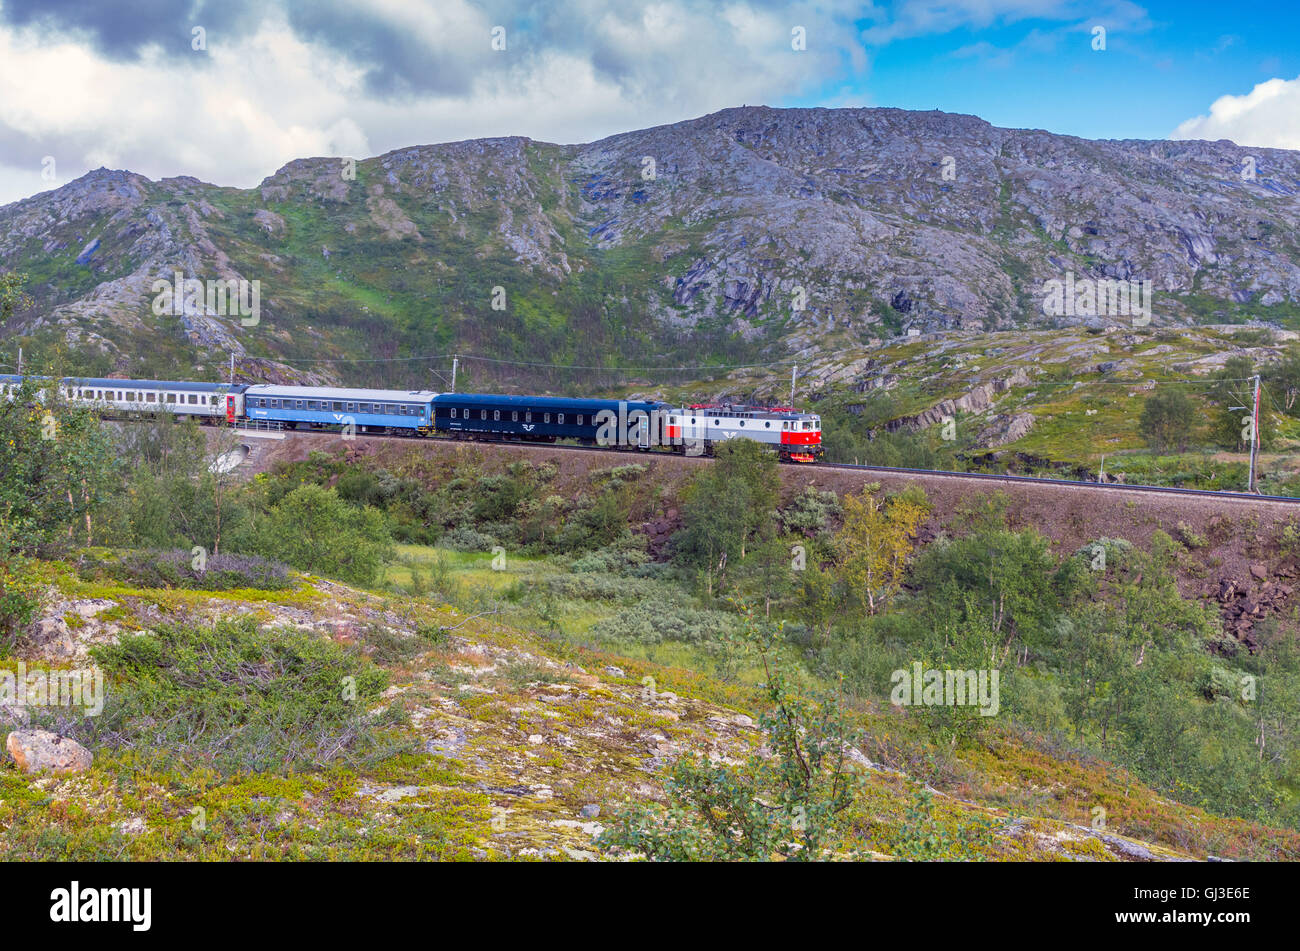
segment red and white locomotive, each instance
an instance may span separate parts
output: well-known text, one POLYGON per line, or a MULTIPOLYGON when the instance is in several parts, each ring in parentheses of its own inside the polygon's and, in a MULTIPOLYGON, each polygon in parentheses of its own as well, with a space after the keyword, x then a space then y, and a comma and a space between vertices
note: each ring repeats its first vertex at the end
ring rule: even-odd
POLYGON ((823 451, 820 420, 818 415, 800 412, 790 407, 767 407, 739 404, 694 404, 668 410, 666 433, 672 445, 682 444, 688 452, 712 454, 713 448, 720 443, 738 438, 751 439, 766 445, 777 451, 782 461, 809 463, 816 461, 823 451))

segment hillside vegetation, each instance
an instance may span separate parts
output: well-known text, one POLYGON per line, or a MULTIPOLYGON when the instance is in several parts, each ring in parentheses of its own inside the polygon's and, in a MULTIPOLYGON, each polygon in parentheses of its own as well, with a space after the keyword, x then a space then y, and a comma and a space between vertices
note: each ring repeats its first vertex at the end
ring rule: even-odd
MULTIPOLYGON (((108 428, 76 408, 17 400, 0 409, 0 625, 7 667, 101 668, 108 689, 97 716, 54 707, 4 708, 12 729, 52 728, 94 753, 91 768, 61 777, 0 769, 9 855, 37 857, 336 858, 785 858, 1006 859, 1295 858, 1300 850, 1295 772, 1300 674, 1294 605, 1254 621, 1249 639, 1234 638, 1214 605, 1183 590, 1209 541, 1189 529, 1097 538, 1067 552, 1008 516, 1008 499, 991 494, 941 513, 920 488, 783 491, 774 461, 743 441, 676 479, 649 478, 646 464, 628 463, 562 476, 554 465, 399 452, 380 462, 340 445, 247 479, 205 465, 222 448, 185 424, 108 428), (998 676, 970 702, 934 702, 898 685, 917 668, 998 676)), ((1258 542, 1278 572, 1297 570, 1294 525, 1258 542)))

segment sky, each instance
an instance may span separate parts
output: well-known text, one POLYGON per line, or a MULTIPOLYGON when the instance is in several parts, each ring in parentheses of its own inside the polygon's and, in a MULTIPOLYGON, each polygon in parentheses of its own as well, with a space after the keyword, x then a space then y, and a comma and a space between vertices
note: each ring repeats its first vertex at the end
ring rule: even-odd
POLYGON ((1226 138, 1249 147, 1300 147, 1300 2, 1226 4, 1197 0, 933 0, 785 2, 762 0, 531 0, 59 0, 0 0, 0 205, 63 185, 96 167, 129 169, 154 179, 187 174, 218 185, 252 187, 294 158, 329 155, 362 158, 413 145, 508 134, 571 144, 743 105, 852 107, 885 106, 975 114, 997 125, 1098 138, 1226 138))

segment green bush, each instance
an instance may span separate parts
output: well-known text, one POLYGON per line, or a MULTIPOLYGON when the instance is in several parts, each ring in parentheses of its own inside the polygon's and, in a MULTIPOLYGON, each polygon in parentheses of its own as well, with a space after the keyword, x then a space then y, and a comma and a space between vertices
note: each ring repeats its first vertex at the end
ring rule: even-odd
POLYGON ((449 549, 468 552, 489 552, 497 545, 497 539, 490 535, 466 526, 460 526, 446 533, 441 540, 441 544, 449 549))
POLYGON ((119 558, 100 559, 83 556, 77 562, 78 574, 85 580, 110 579, 124 585, 149 588, 176 588, 206 590, 229 590, 243 588, 266 590, 280 590, 294 587, 294 582, 283 564, 253 555, 220 554, 202 556, 201 561, 189 550, 126 552, 119 558))
POLYGON ((770 708, 760 716, 758 726, 765 733, 772 755, 755 755, 739 766, 716 764, 703 755, 682 756, 674 764, 666 789, 668 804, 629 808, 615 816, 598 840, 601 847, 661 861, 765 861, 775 859, 816 862, 830 857, 847 842, 844 816, 857 794, 858 781, 847 766, 843 750, 850 741, 835 698, 809 701, 793 693, 781 661, 782 639, 780 628, 763 630, 751 612, 743 609, 743 623, 737 643, 759 660, 768 674, 766 692, 770 708))
POLYGON ((611 574, 622 574, 638 566, 646 564, 650 559, 644 550, 643 541, 639 547, 630 535, 622 544, 609 546, 584 554, 572 563, 571 570, 576 573, 599 572, 611 574))
POLYGON ((319 767, 335 761, 367 762, 392 754, 391 742, 382 728, 394 718, 374 718, 368 712, 388 683, 386 673, 366 660, 355 647, 345 648, 312 632, 280 628, 262 630, 248 618, 208 626, 164 625, 149 633, 123 636, 117 644, 94 648, 92 654, 105 673, 109 690, 103 714, 79 726, 72 734, 90 746, 131 752, 167 768, 207 766, 226 773, 319 767))
POLYGON ((7 650, 20 640, 33 620, 40 606, 43 584, 39 576, 38 563, 21 555, 8 551, 4 546, 4 541, 0 538, 0 648, 7 650))
POLYGON ((735 633, 737 626, 735 615, 731 612, 692 608, 675 601, 646 600, 629 609, 595 624, 591 630, 592 636, 613 641, 629 641, 641 643, 658 643, 664 641, 675 641, 691 643, 705 643, 718 642, 735 633))
POLYGON ((383 512, 371 507, 358 508, 343 501, 335 490, 309 484, 298 487, 283 497, 256 529, 252 544, 257 553, 279 560, 305 571, 360 584, 373 583, 383 565, 392 559, 392 539, 383 512))
POLYGON ((799 534, 812 538, 826 532, 832 519, 838 517, 840 510, 839 499, 833 491, 820 491, 808 484, 800 494, 794 497, 779 513, 785 531, 799 534))

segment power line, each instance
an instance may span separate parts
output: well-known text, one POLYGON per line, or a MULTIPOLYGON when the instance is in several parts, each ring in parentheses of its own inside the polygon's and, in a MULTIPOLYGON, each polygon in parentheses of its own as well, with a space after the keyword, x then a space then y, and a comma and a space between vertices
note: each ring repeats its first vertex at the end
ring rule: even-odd
POLYGON ((1196 385, 1215 386, 1227 383, 1238 383, 1253 382, 1253 377, 1240 379, 1223 379, 1193 380, 1189 379, 1167 380, 1138 379, 1132 380, 1098 380, 1092 381, 1078 380, 1069 382, 1063 381, 1051 381, 1033 382, 1025 384, 1026 388, 1035 388, 1043 386, 1084 386, 1107 385, 1134 387, 1148 384, 1157 385, 1196 385))
POLYGON ((514 361, 482 357, 461 355, 461 360, 476 360, 489 363, 557 369, 569 369, 641 372, 663 372, 697 370, 764 369, 784 368, 797 365, 793 362, 737 365, 708 365, 665 367, 616 367, 581 365, 568 365, 514 361))
POLYGON ((502 365, 537 368, 569 370, 588 370, 610 372, 678 372, 698 370, 773 369, 783 369, 797 365, 792 361, 757 364, 637 367, 559 364, 509 360, 454 353, 405 357, 340 359, 294 360, 277 360, 276 362, 289 366, 324 364, 368 364, 431 361, 459 357, 462 361, 471 360, 502 365))

